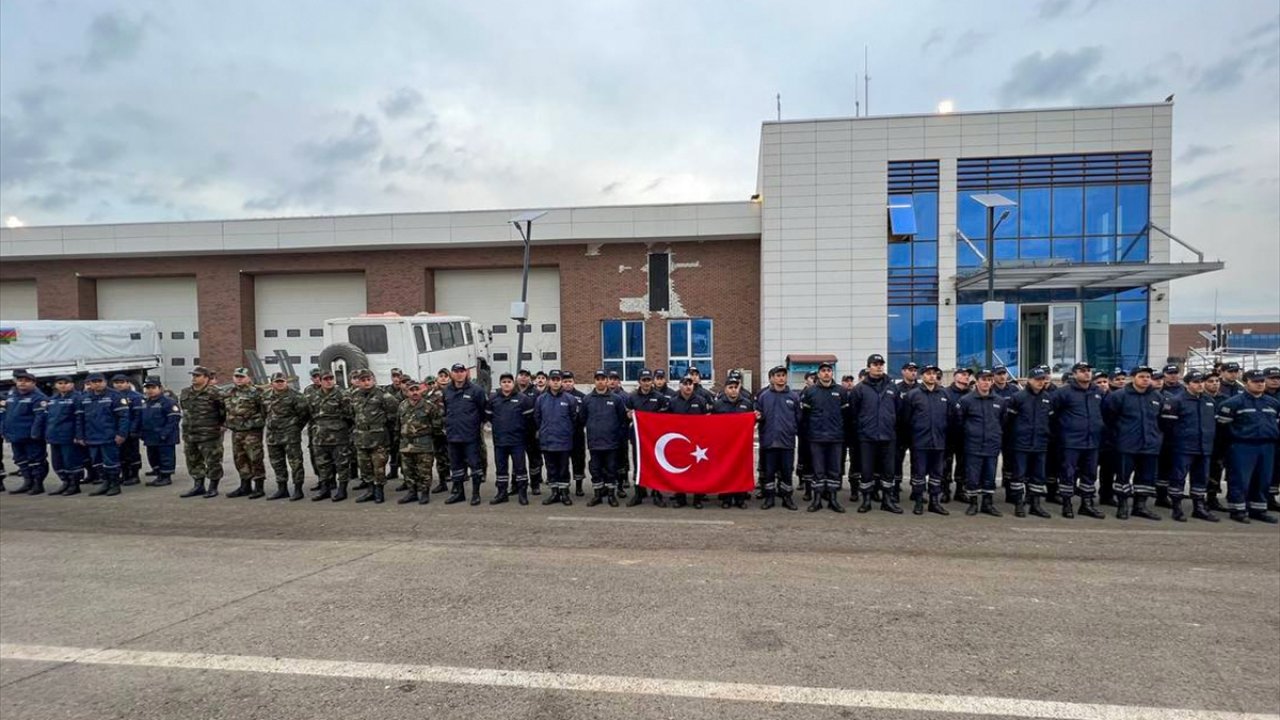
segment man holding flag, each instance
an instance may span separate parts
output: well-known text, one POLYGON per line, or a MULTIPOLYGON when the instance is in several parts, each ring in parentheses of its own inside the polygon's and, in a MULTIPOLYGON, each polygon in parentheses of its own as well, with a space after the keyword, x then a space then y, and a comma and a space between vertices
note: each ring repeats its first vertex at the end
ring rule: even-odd
MULTIPOLYGON (((752 398, 741 389, 741 372, 734 370, 729 372, 723 387, 723 392, 715 400, 712 405, 712 414, 732 414, 751 413, 755 416, 755 404, 752 398)), ((749 492, 725 493, 720 494, 721 507, 726 509, 731 507, 746 508, 746 501, 751 497, 749 492)))

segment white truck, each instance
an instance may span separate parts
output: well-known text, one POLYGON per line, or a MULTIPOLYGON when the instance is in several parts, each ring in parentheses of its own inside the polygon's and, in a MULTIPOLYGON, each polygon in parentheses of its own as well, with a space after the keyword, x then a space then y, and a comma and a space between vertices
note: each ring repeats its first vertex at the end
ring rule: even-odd
POLYGON ((350 372, 365 368, 372 370, 380 384, 390 383, 390 370, 398 368, 416 380, 434 376, 440 368, 448 369, 457 362, 466 365, 471 372, 472 379, 488 391, 492 387, 491 367, 488 356, 488 332, 465 316, 422 313, 407 316, 389 312, 325 320, 323 334, 325 346, 319 356, 320 368, 334 371, 340 385, 347 386, 350 372))
POLYGON ((156 324, 149 321, 72 321, 38 320, 11 321, 0 319, 0 389, 12 384, 14 371, 25 370, 34 374, 42 385, 61 375, 70 375, 79 383, 88 373, 99 372, 108 375, 120 373, 130 376, 139 387, 146 375, 164 364, 156 324))

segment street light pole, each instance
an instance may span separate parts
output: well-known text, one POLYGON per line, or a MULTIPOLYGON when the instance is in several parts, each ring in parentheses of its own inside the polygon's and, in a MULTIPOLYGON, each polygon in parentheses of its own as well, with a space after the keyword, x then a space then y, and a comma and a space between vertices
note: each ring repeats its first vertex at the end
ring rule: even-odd
MULTIPOLYGON (((522 284, 520 302, 522 307, 527 307, 528 279, 529 275, 531 234, 532 220, 525 220, 523 229, 518 221, 514 223, 523 240, 522 284)), ((516 375, 518 377, 522 368, 525 331, 525 319, 517 319, 517 346, 516 375)))
MULTIPOLYGON (((986 236, 985 248, 987 264, 987 302, 995 301, 994 276, 995 263, 994 240, 994 220, 995 206, 989 204, 986 208, 986 236)), ((994 364, 994 335, 995 319, 985 318, 985 368, 992 368, 994 364)))

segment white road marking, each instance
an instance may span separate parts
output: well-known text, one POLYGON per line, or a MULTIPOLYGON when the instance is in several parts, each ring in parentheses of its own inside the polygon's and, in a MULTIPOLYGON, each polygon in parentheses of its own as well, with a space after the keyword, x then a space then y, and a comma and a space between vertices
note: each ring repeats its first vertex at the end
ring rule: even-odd
POLYGON ((644 518, 602 517, 547 516, 547 521, 574 522, 630 523, 647 524, 673 524, 731 526, 736 524, 732 521, 720 520, 676 519, 644 518))
POLYGON ((421 665, 116 649, 64 647, 0 643, 0 659, 95 665, 243 672, 494 687, 642 695, 685 698, 926 712, 939 712, 1063 720, 1280 720, 1280 715, 1153 707, 1077 703, 976 696, 930 694, 618 676, 421 665))
POLYGON ((1097 528, 1038 527, 1009 527, 1013 532, 1036 533, 1106 534, 1134 537, 1163 535, 1176 536, 1195 535, 1237 539, 1260 539, 1275 540, 1274 534, 1262 532, 1253 532, 1237 533, 1213 531, 1189 530, 1142 530, 1113 528, 1109 529, 1097 528))

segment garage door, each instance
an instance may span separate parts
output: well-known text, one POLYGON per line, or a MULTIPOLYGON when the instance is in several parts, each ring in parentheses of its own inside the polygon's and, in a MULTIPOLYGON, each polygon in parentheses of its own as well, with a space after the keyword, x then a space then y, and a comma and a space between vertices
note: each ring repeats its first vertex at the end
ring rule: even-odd
MULTIPOLYGON (((496 373, 513 371, 516 365, 517 327, 510 317, 510 303, 520 299, 522 271, 518 269, 488 269, 484 270, 435 270, 435 310, 440 313, 468 316, 492 331, 492 342, 489 352, 496 373)), ((532 371, 553 369, 560 366, 560 284, 558 268, 532 268, 530 272, 528 298, 530 315, 524 341, 524 366, 532 371)))
POLYGON ((199 363, 199 327, 196 283, 194 278, 97 279, 98 318, 106 320, 146 320, 156 323, 160 336, 160 343, 165 362, 161 375, 167 387, 178 388, 189 385, 189 368, 199 363))
POLYGON ((36 285, 35 280, 7 280, 0 282, 0 319, 9 320, 31 320, 38 319, 36 285))
POLYGON ((364 273, 322 273, 324 274, 256 275, 254 293, 257 336, 256 348, 270 372, 275 367, 274 352, 278 349, 287 351, 297 373, 303 374, 318 363, 318 356, 323 347, 322 331, 325 319, 357 315, 366 312, 367 304, 364 273))

